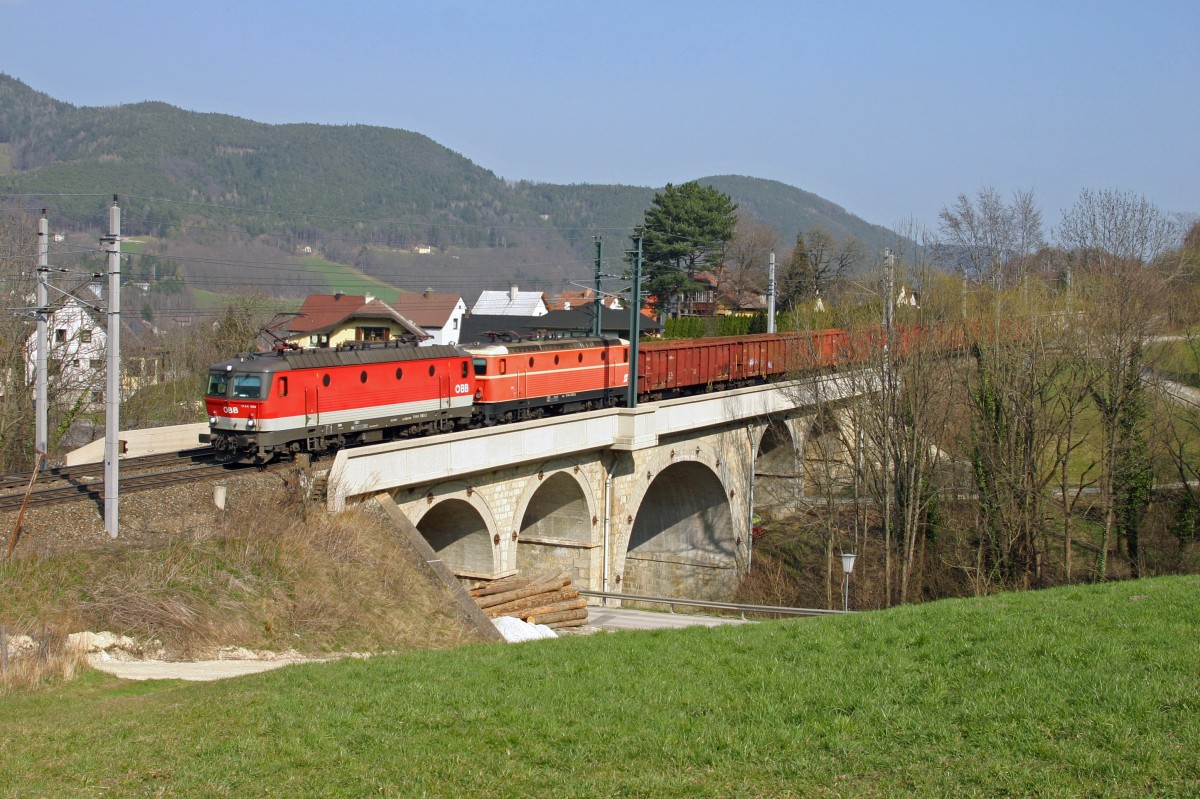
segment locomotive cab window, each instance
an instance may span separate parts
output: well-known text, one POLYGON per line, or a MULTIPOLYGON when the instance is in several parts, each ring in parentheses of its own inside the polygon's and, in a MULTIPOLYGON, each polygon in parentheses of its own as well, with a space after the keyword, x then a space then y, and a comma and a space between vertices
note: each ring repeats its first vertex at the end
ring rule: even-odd
POLYGON ((474 371, 477 376, 487 375, 487 360, 483 358, 473 358, 474 371))
POLYGON ((237 398, 258 399, 262 397, 262 379, 260 375, 236 375, 233 381, 233 396, 237 398))
POLYGON ((277 383, 278 390, 277 392, 279 397, 286 397, 288 393, 288 378, 285 376, 279 376, 277 383))
POLYGON ((208 388, 206 392, 207 396, 220 397, 226 396, 229 380, 228 374, 224 372, 212 372, 210 376, 208 388))
POLYGON ((461 361, 461 378, 467 378, 470 373, 470 363, 466 360, 461 361))

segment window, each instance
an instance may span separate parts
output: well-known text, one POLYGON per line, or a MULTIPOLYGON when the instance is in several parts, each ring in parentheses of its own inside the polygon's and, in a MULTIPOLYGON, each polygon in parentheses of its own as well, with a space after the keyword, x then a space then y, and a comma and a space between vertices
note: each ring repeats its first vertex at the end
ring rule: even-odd
POLYGON ((531 355, 528 362, 530 368, 533 368, 534 364, 534 359, 531 355))
POLYGON ((371 342, 383 342, 389 340, 389 329, 386 327, 363 326, 356 329, 356 338, 358 341, 371 342))
POLYGON ((401 380, 403 376, 403 369, 398 367, 395 372, 396 380, 401 380))
POLYGON ((583 356, 582 352, 578 354, 578 362, 581 363, 583 362, 583 356))
POLYGON ((79 339, 81 343, 89 343, 92 341, 92 337, 93 331, 89 328, 85 328, 80 330, 79 339))
POLYGON ((478 376, 487 374, 487 361, 483 358, 474 358, 473 362, 475 374, 478 376))
POLYGON ((288 378, 285 376, 280 376, 277 381, 278 389, 278 397, 286 397, 288 393, 288 378))
POLYGON ((428 369, 428 373, 431 378, 435 375, 436 370, 435 365, 431 364, 428 369))
POLYGON ((466 360, 461 361, 461 377, 466 378, 469 376, 470 368, 469 362, 466 360))
POLYGON ((262 379, 260 375, 236 375, 233 380, 233 396, 236 398, 257 399, 262 397, 262 379))
POLYGON ((559 356, 557 353, 554 357, 554 364, 557 365, 559 364, 559 356))
POLYGON ((228 384, 228 374, 224 372, 212 372, 210 376, 208 388, 206 394, 207 396, 220 397, 226 396, 228 384))
POLYGON ((67 340, 67 330, 64 328, 58 328, 55 330, 54 341, 57 344, 64 344, 67 340))
POLYGON ((366 384, 368 377, 366 370, 362 370, 360 374, 360 382, 366 384))
POLYGON ((326 387, 330 385, 331 380, 329 374, 324 374, 322 378, 322 385, 326 387))
POLYGON ((499 371, 501 375, 506 374, 506 359, 501 359, 499 362, 499 371))
POLYGON ((606 361, 608 360, 607 356, 608 354, 607 350, 602 350, 600 356, 601 361, 606 361))
POLYGON ((452 330, 458 330, 459 328, 459 319, 455 317, 452 321, 452 330))

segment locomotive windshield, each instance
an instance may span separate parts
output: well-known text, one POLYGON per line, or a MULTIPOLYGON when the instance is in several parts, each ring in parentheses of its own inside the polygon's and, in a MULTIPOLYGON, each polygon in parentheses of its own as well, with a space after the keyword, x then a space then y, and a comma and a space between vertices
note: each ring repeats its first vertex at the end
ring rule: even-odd
POLYGON ((486 375, 487 371, 487 361, 483 358, 473 358, 474 372, 477 375, 486 375))
POLYGON ((207 392, 207 396, 220 397, 226 396, 229 379, 228 373, 222 372, 211 372, 208 387, 207 392))
POLYGON ((259 375, 236 375, 233 380, 233 396, 237 398, 258 399, 262 397, 262 377, 259 375))

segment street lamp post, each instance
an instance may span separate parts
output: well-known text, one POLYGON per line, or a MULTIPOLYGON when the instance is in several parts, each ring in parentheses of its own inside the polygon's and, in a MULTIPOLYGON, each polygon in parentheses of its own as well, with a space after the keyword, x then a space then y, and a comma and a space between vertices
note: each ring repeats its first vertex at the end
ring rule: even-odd
POLYGON ((844 572, 843 608, 844 612, 848 612, 849 598, 849 591, 850 577, 853 570, 856 555, 853 553, 842 553, 841 556, 843 572, 844 572))

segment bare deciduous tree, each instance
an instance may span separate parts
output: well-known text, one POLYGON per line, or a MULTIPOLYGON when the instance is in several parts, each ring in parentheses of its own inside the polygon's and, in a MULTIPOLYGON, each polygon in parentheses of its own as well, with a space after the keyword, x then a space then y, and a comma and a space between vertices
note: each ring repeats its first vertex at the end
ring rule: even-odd
POLYGON ((0 466, 9 470, 28 468, 32 463, 33 423, 32 386, 27 378, 26 342, 33 329, 32 318, 27 312, 32 304, 34 289, 33 271, 37 262, 36 223, 32 217, 18 209, 0 207, 0 289, 3 293, 4 307, 0 311, 0 466))
POLYGON ((1072 319, 1086 335, 1084 358, 1090 372, 1091 397, 1100 415, 1102 433, 1100 499, 1104 514, 1104 533, 1096 571, 1100 579, 1107 577, 1110 546, 1124 542, 1135 575, 1140 567, 1138 528, 1150 492, 1150 475, 1145 443, 1146 418, 1145 387, 1141 374, 1147 366, 1145 345, 1165 307, 1165 294, 1176 272, 1174 263, 1161 262, 1178 240, 1178 231, 1171 219, 1142 197, 1118 190, 1082 191, 1075 205, 1065 214, 1056 235, 1077 268, 1069 289, 1079 301, 1080 319, 1072 319))
POLYGON ((738 218, 732 242, 727 247, 725 260, 716 270, 719 291, 740 308, 758 307, 759 297, 766 291, 767 267, 770 254, 775 249, 775 235, 772 228, 748 216, 738 218))

